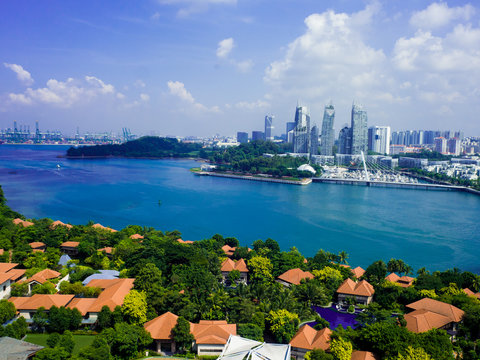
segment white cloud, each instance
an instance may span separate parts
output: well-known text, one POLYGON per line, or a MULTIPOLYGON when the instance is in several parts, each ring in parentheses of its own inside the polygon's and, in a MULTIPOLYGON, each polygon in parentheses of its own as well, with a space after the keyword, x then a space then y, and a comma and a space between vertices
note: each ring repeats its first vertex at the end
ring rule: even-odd
POLYGON ((177 17, 187 17, 192 14, 197 13, 204 12, 208 10, 211 5, 235 5, 237 2, 237 0, 158 0, 160 4, 166 5, 170 5, 179 6, 180 8, 177 13, 177 17))
POLYGON ((148 102, 150 100, 150 96, 149 95, 145 93, 141 93, 140 95, 140 99, 145 102, 148 102))
MULTIPOLYGON (((69 77, 66 81, 59 81, 55 79, 48 80, 45 87, 36 89, 30 88, 26 89, 24 93, 20 94, 16 94, 12 93, 8 95, 11 102, 24 105, 41 104, 47 104, 67 108, 78 103, 91 101, 91 100, 100 96, 111 95, 115 95, 115 89, 113 85, 107 84, 95 77, 91 76, 85 76, 84 80, 77 80, 69 77)), ((117 95, 120 99, 124 94, 117 95)))
POLYGON ((237 62, 235 61, 233 62, 239 71, 245 73, 250 71, 254 64, 253 61, 252 61, 248 59, 248 60, 237 62))
POLYGON ((184 83, 177 81, 168 81, 167 83, 168 89, 169 87, 170 94, 177 97, 183 101, 192 105, 194 109, 204 112, 216 112, 214 113, 222 112, 218 106, 214 106, 209 108, 201 103, 196 102, 194 98, 190 92, 186 90, 184 83))
POLYGON ((21 66, 22 65, 14 64, 4 63, 4 66, 10 69, 16 73, 17 77, 17 79, 21 81, 24 85, 29 86, 31 86, 34 82, 33 78, 32 78, 30 73, 21 66))
POLYGON ((232 50, 234 46, 234 39, 230 37, 222 40, 218 43, 218 46, 216 52, 217 57, 221 58, 225 58, 229 55, 232 50))
POLYGON ((143 83, 143 81, 139 79, 134 82, 134 86, 138 88, 144 88, 146 85, 144 81, 143 83))
POLYGON ((125 95, 119 92, 116 94, 116 97, 121 100, 124 99, 125 99, 125 95))
POLYGON ((161 15, 159 12, 155 12, 151 17, 152 20, 156 20, 160 19, 161 15))
POLYGON ((242 101, 235 104, 235 107, 239 109, 251 110, 264 109, 269 107, 271 105, 267 102, 262 100, 258 100, 254 102, 248 102, 242 101))
POLYGON ((419 29, 429 30, 439 28, 444 26, 455 20, 468 20, 475 14, 475 8, 469 4, 462 7, 448 7, 447 3, 443 2, 431 3, 426 9, 416 12, 412 16, 410 20, 411 25, 419 29))

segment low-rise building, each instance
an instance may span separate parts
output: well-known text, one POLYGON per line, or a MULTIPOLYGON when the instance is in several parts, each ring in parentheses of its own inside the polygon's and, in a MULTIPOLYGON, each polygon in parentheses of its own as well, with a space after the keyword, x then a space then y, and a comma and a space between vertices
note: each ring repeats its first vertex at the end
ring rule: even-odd
POLYGON ((368 351, 364 351, 354 350, 351 355, 351 360, 377 360, 377 359, 373 353, 368 351))
POLYGON ((229 285, 229 276, 231 272, 235 270, 239 272, 240 276, 236 283, 241 282, 247 285, 248 281, 248 273, 249 271, 245 262, 244 259, 242 259, 235 261, 228 258, 223 262, 221 266, 222 278, 223 284, 229 285))
POLYGON ((58 226, 66 227, 67 229, 71 229, 73 226, 69 224, 66 224, 58 220, 56 221, 54 221, 50 226, 51 229, 54 229, 58 226))
POLYGON ((28 244, 30 245, 30 246, 34 252, 38 251, 39 252, 44 252, 46 249, 46 245, 42 242, 33 242, 28 244))
POLYGON ((66 254, 70 256, 74 256, 78 254, 78 247, 80 243, 76 241, 67 241, 63 243, 62 242, 60 249, 66 254))
POLYGON ((468 296, 472 296, 475 297, 480 300, 480 292, 475 293, 468 288, 464 288, 466 289, 463 289, 464 293, 468 295, 468 296))
POLYGON ((19 218, 17 218, 13 220, 13 222, 15 225, 19 225, 25 227, 33 226, 35 224, 32 222, 26 221, 19 218))
POLYGON ((329 349, 330 345, 330 336, 332 332, 329 328, 325 328, 317 331, 307 324, 306 324, 301 327, 300 328, 289 343, 291 346, 291 356, 296 359, 304 359, 306 352, 316 349, 320 349, 325 351, 329 349))
POLYGON ((292 285, 299 285, 302 280, 309 279, 313 279, 314 275, 308 271, 304 271, 299 268, 294 268, 296 269, 291 269, 287 271, 279 276, 278 277, 276 281, 285 286, 285 287, 289 287, 292 285))
POLYGON ((395 273, 390 273, 385 279, 390 282, 396 283, 398 285, 402 287, 410 287, 413 283, 415 280, 415 278, 407 276, 399 276, 395 273))
POLYGON ((54 306, 58 307, 65 306, 74 298, 74 295, 52 294, 35 294, 30 297, 12 297, 7 300, 12 302, 15 306, 19 315, 25 318, 27 322, 31 322, 34 315, 38 309, 42 307, 48 312, 51 307, 54 306))
POLYGON ((5 299, 10 295, 11 291, 11 285, 16 282, 23 278, 24 274, 25 274, 26 270, 22 269, 13 269, 19 264, 11 263, 0 263, 0 299, 5 299))
POLYGON ((228 324, 227 321, 221 320, 200 320, 198 324, 192 324, 191 331, 194 337, 194 348, 196 351, 198 356, 206 355, 211 356, 220 355, 222 352, 226 343, 231 335, 237 335, 237 324, 228 324))
POLYGON ((1 350, 0 359, 11 360, 25 360, 32 359, 34 355, 45 347, 34 344, 20 340, 5 336, 6 337, 0 337, 0 348, 1 350))
POLYGON ((58 282, 57 286, 58 288, 59 283, 68 279, 68 275, 60 280, 61 274, 61 273, 58 272, 50 269, 45 269, 35 274, 31 277, 23 281, 28 284, 28 293, 31 294, 33 290, 36 286, 45 284, 46 282, 50 280, 59 279, 60 281, 58 282))
POLYGON ((367 305, 371 303, 375 291, 372 285, 367 282, 366 280, 362 280, 358 282, 353 281, 352 279, 348 278, 341 284, 337 291, 338 299, 339 302, 343 302, 347 300, 347 298, 353 298, 357 304, 367 305))
POLYGON ((365 271, 362 267, 359 266, 351 270, 354 276, 358 279, 364 275, 365 271))
POLYGON ((172 331, 177 323, 178 316, 170 312, 167 312, 144 324, 145 330, 150 333, 151 336, 155 343, 155 347, 157 352, 167 354, 176 352, 176 344, 173 338, 172 331))

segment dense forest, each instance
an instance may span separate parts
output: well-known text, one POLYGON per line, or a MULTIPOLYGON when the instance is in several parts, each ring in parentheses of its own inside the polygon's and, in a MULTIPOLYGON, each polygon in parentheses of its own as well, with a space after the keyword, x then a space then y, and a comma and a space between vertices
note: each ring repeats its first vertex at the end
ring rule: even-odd
MULTIPOLYGON (((61 286, 60 292, 85 297, 96 296, 95 289, 87 291, 80 281, 101 269, 114 269, 119 271, 121 277, 135 278, 134 286, 123 306, 111 311, 104 306, 94 329, 80 325, 81 316, 77 310, 52 307, 48 313, 41 309, 34 314, 32 326, 29 330, 23 318, 0 328, 0 334, 21 338, 27 333, 49 334, 46 348, 38 353, 34 359, 88 360, 136 358, 151 346, 152 340, 142 325, 147 321, 168 311, 178 315, 181 321, 224 320, 238 325, 238 334, 247 338, 286 343, 294 336, 300 322, 317 320, 316 329, 331 325, 312 310, 312 305, 325 305, 335 300, 335 291, 346 278, 354 278, 353 273, 343 265, 348 262, 348 254, 342 251, 336 254, 320 250, 313 256, 305 258, 295 247, 283 251, 273 239, 257 240, 249 248, 240 245, 236 238, 225 238, 220 235, 186 244, 176 240, 182 237, 179 231, 162 231, 149 227, 130 225, 117 232, 92 227, 93 222, 68 228, 64 226, 52 227, 52 219, 31 219, 34 225, 26 227, 13 224, 12 219, 19 216, 7 206, 0 187, 0 248, 5 249, 1 262, 14 261, 30 275, 42 269, 51 268, 70 275, 69 282, 61 286), (235 283, 237 273, 231 272, 231 286, 223 286, 220 267, 226 256, 222 248, 225 244, 236 248, 232 259, 245 259, 249 270, 249 284, 235 283), (282 273, 295 267, 312 272, 314 278, 286 288, 274 280, 282 273), (60 244, 66 240, 79 242, 78 254, 68 266, 58 266, 60 244), (95 337, 93 343, 72 354, 75 334, 89 334, 95 337), (33 252, 28 243, 41 240, 47 247, 45 252, 33 252), (97 250, 106 246, 114 248, 112 258, 97 250), (130 238, 134 233, 143 236, 142 241, 130 238)), ((479 290, 480 279, 478 275, 457 269, 429 272, 426 268, 418 269, 413 286, 405 288, 384 280, 389 271, 411 275, 414 270, 398 258, 386 262, 379 260, 368 266, 363 277, 375 287, 374 301, 357 318, 359 325, 356 329, 337 327, 331 335, 337 349, 329 354, 318 349, 307 354, 310 360, 322 359, 339 360, 349 359, 352 349, 372 351, 381 359, 421 359, 452 360, 456 358, 471 360, 480 358, 480 300, 466 295, 461 289, 479 290), (406 310, 405 305, 425 297, 434 298, 456 306, 466 312, 456 341, 452 342, 445 330, 432 330, 417 334, 407 330, 402 319, 406 310)), ((0 324, 14 318, 15 309, 7 300, 0 300, 0 324)), ((55 292, 54 283, 48 282, 35 288, 33 292, 46 294, 55 292)), ((192 357, 188 341, 181 350, 184 355, 192 357)), ((23 295, 22 286, 16 286, 12 291, 15 296, 23 295)), ((182 331, 175 334, 181 342, 182 331)))
POLYGON ((72 158, 79 157, 105 157, 109 156, 124 157, 141 157, 154 158, 177 157, 197 157, 202 146, 198 144, 180 142, 174 138, 168 138, 147 136, 121 144, 107 145, 83 146, 78 148, 72 147, 67 150, 67 156, 72 158))

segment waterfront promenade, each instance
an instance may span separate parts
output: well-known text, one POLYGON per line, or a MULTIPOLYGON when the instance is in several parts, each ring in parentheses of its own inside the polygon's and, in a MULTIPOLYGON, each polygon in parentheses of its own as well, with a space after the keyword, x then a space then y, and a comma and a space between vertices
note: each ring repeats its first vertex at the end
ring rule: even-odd
POLYGON ((217 177, 230 178, 244 180, 257 181, 268 182, 288 184, 295 185, 308 185, 312 183, 312 179, 308 178, 297 180, 277 179, 265 177, 242 175, 228 174, 212 172, 202 171, 195 171, 193 173, 199 176, 213 176, 217 177))

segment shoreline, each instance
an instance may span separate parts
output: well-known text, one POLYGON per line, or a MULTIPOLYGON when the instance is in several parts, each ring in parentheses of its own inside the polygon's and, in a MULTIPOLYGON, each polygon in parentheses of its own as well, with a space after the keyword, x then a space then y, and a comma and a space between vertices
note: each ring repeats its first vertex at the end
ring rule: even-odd
POLYGON ((312 183, 312 178, 305 178, 298 181, 294 180, 279 179, 273 178, 268 178, 243 175, 225 174, 212 172, 200 171, 192 171, 195 175, 200 176, 212 176, 217 177, 230 178, 242 180, 257 181, 269 182, 287 184, 292 185, 303 186, 308 185, 312 183))

